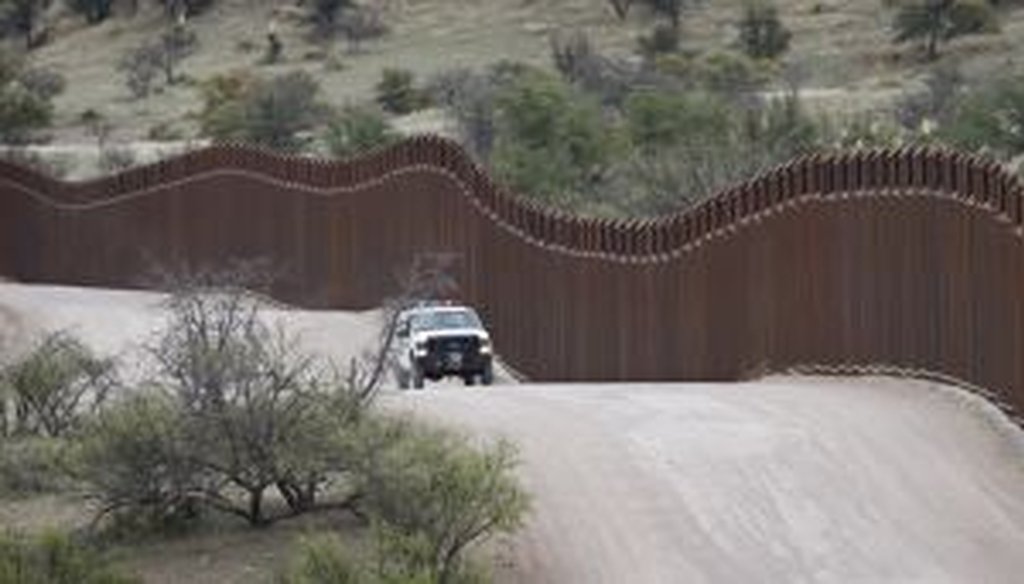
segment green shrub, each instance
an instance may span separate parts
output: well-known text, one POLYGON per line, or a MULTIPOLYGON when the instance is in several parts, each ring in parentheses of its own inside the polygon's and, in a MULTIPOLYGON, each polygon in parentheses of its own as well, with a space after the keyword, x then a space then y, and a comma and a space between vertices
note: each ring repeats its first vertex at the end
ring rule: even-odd
POLYGON ((11 51, 0 48, 0 142, 11 144, 19 144, 29 141, 36 132, 50 126, 54 110, 52 100, 64 87, 64 81, 60 76, 44 69, 26 67, 22 59, 11 51))
POLYGON ((324 139, 331 155, 337 157, 347 157, 388 145, 397 141, 399 137, 390 127, 383 115, 371 108, 356 106, 348 106, 330 120, 325 133, 324 139))
POLYGON ((14 495, 59 492, 69 485, 68 473, 67 447, 63 441, 46 438, 28 438, 17 440, 5 440, 0 447, 0 492, 14 495))
POLYGON ((255 77, 245 73, 219 74, 201 85, 205 107, 199 115, 202 134, 218 141, 238 141, 251 143, 276 150, 293 152, 303 150, 310 141, 310 132, 325 119, 327 110, 319 100, 320 86, 314 77, 305 71, 295 71, 267 79, 255 77))
POLYGON ((768 83, 772 78, 774 71, 769 63, 755 61, 741 53, 729 51, 711 53, 701 58, 698 62, 697 74, 700 85, 708 90, 727 94, 746 93, 759 89, 768 83))
POLYGON ((954 107, 951 120, 937 131, 939 138, 960 148, 976 151, 985 151, 1003 158, 1011 158, 1024 153, 1024 76, 998 80, 960 98, 954 107))
POLYGON ((7 534, 0 537, 0 582, 7 584, 131 584, 140 581, 120 573, 95 551, 74 542, 64 535, 48 534, 32 538, 7 534))
POLYGON ((25 42, 24 47, 30 50, 44 44, 48 38, 45 32, 40 33, 40 23, 44 18, 51 5, 51 0, 4 0, 0 5, 0 33, 6 35, 12 33, 22 35, 25 42))
POLYGON ((516 79, 501 89, 495 100, 495 141, 491 159, 492 167, 498 177, 516 189, 555 204, 569 205, 578 192, 583 191, 613 159, 621 141, 617 132, 605 123, 600 106, 595 100, 579 93, 559 78, 539 72, 531 72, 516 79))
POLYGON ((678 50, 680 42, 680 34, 679 29, 668 24, 664 23, 659 23, 654 26, 649 34, 639 36, 637 41, 640 53, 648 58, 654 58, 659 55, 672 53, 678 50))
POLYGON ((56 437, 65 436, 79 425, 84 415, 94 412, 103 402, 115 382, 112 375, 113 365, 111 361, 95 357, 84 344, 67 334, 59 332, 48 335, 27 355, 5 368, 0 375, 0 384, 6 388, 6 396, 14 410, 13 428, 7 428, 7 417, 3 419, 5 434, 8 429, 15 434, 56 437))
POLYGON ((493 534, 511 532, 520 527, 529 506, 528 497, 520 488, 513 474, 518 463, 516 451, 509 443, 501 441, 484 448, 476 448, 464 437, 449 431, 413 425, 404 436, 374 454, 365 472, 362 505, 378 524, 380 556, 399 562, 406 574, 429 574, 432 581, 449 582, 462 572, 466 564, 465 551, 493 534))
POLYGON ((917 42, 924 46, 927 58, 931 60, 938 58, 938 44, 948 42, 961 36, 997 31, 999 23, 994 10, 987 0, 894 0, 896 11, 893 23, 895 43, 917 42))
POLYGON ((315 28, 316 33, 320 36, 326 38, 334 35, 337 31, 342 11, 352 5, 352 0, 315 0, 309 4, 310 10, 309 17, 315 28))
POLYGON ((388 68, 383 70, 381 79, 376 86, 376 100, 385 111, 401 115, 429 107, 430 99, 427 93, 415 87, 414 80, 414 75, 410 70, 388 68))
POLYGON ((775 59, 788 49, 792 34, 784 25, 778 15, 778 8, 768 0, 747 0, 743 16, 739 24, 739 45, 745 54, 752 58, 759 59, 775 59))
POLYGON ((191 459, 185 439, 182 413, 177 404, 157 393, 131 397, 105 409, 86 427, 76 447, 74 466, 76 476, 84 481, 90 494, 99 504, 101 518, 108 515, 122 522, 127 518, 138 527, 161 528, 178 525, 197 516, 200 510, 197 503, 198 494, 207 486, 199 469, 191 459))
POLYGON ((729 140, 732 133, 732 112, 718 100, 699 94, 670 93, 648 90, 636 92, 627 99, 625 106, 625 114, 633 144, 642 149, 647 150, 686 143, 707 146, 729 140))

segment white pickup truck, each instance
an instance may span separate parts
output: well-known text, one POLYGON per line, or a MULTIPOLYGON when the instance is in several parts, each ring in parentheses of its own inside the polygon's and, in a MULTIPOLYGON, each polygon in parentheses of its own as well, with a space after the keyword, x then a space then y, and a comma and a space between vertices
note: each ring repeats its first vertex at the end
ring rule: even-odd
POLYGON ((404 389, 411 387, 423 389, 425 379, 436 381, 449 376, 461 377, 466 385, 473 385, 479 380, 482 385, 490 385, 493 381, 493 352, 490 335, 485 329, 477 313, 470 307, 448 304, 429 304, 406 309, 399 314, 396 335, 397 342, 396 375, 399 385, 404 389))

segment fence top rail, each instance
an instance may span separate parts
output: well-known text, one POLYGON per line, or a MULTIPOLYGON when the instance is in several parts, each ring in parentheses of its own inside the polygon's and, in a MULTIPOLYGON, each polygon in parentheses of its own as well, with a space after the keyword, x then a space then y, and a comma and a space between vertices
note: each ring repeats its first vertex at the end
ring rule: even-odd
POLYGON ((423 135, 352 158, 334 160, 282 154, 244 144, 217 144, 106 176, 80 182, 61 181, 14 162, 0 160, 0 181, 50 204, 74 209, 105 205, 156 190, 163 186, 196 180, 206 175, 228 172, 244 173, 310 191, 330 193, 356 190, 410 171, 440 172, 453 179, 462 195, 507 229, 537 243, 570 251, 622 257, 661 255, 686 247, 709 233, 786 206, 794 198, 849 194, 852 187, 861 194, 927 191, 990 209, 995 215, 1001 212, 994 193, 978 192, 979 183, 1019 198, 1024 190, 1022 180, 992 159, 936 147, 921 147, 811 154, 765 170, 688 208, 643 220, 606 220, 580 217, 517 195, 497 183, 455 141, 435 135, 423 135), (750 200, 758 193, 770 193, 783 188, 791 192, 779 192, 767 202, 729 206, 733 201, 750 200), (684 222, 708 218, 708 224, 697 230, 685 230, 684 222), (865 177, 855 182, 847 175, 851 166, 859 168, 865 177), (950 184, 948 175, 963 177, 950 184), (656 237, 657 245, 647 242, 656 237))

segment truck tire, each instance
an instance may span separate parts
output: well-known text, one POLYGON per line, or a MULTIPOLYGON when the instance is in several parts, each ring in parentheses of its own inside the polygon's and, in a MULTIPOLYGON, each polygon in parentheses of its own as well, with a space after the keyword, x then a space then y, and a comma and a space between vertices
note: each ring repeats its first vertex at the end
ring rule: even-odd
POLYGON ((416 389, 424 389, 424 376, 422 370, 418 366, 414 365, 413 368, 413 387, 416 389))
POLYGON ((488 363, 484 369, 480 376, 481 384, 487 386, 492 385, 493 381, 493 364, 488 363))

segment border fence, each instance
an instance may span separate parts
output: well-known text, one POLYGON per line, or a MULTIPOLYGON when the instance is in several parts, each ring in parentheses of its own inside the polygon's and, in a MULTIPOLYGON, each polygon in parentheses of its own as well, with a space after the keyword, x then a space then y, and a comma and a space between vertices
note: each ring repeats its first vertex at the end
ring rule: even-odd
POLYGON ((369 309, 393 290, 395 272, 426 252, 454 256, 462 296, 485 315, 505 360, 529 377, 550 380, 733 380, 807 365, 844 369, 866 366, 948 377, 992 391, 1019 412, 1024 405, 1024 192, 1021 181, 993 161, 946 150, 926 149, 868 151, 800 158, 727 190, 693 208, 653 219, 611 220, 577 217, 542 207, 500 188, 454 142, 427 135, 349 162, 285 157, 239 146, 217 146, 85 183, 63 183, 9 163, 0 163, 0 274, 19 281, 119 287, 134 286, 152 265, 215 265, 235 259, 265 258, 285 273, 273 293, 278 299, 310 308, 369 309))

